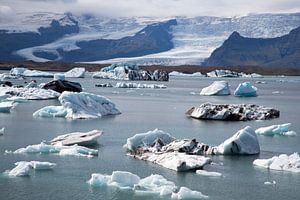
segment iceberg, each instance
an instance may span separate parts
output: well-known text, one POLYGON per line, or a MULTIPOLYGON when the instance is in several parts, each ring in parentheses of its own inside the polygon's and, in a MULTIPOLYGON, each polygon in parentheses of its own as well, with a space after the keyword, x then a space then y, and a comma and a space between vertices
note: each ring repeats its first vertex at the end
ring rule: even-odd
POLYGON ((26 68, 12 68, 10 72, 11 75, 18 76, 35 77, 53 77, 53 73, 46 72, 35 70, 30 70, 26 68))
POLYGON ((297 173, 300 173, 300 157, 298 153, 294 153, 290 155, 284 154, 282 154, 278 156, 275 156, 269 159, 258 159, 254 160, 253 165, 273 170, 285 171, 297 173))
POLYGON ((290 131, 289 129, 291 125, 291 123, 284 123, 286 124, 275 125, 264 127, 259 128, 255 130, 256 134, 260 135, 271 136, 277 135, 288 136, 296 136, 296 132, 294 131, 290 131))
POLYGON ((29 176, 30 170, 30 169, 41 170, 48 170, 52 169, 57 165, 54 163, 47 162, 33 161, 21 161, 15 163, 16 167, 9 171, 8 174, 9 176, 13 176, 17 177, 22 176, 29 176))
POLYGON ((209 77, 239 77, 239 74, 236 72, 228 70, 213 70, 215 71, 208 72, 206 75, 209 77))
POLYGON ((33 116, 38 117, 63 117, 73 119, 82 119, 97 118, 101 117, 105 115, 113 115, 120 114, 120 111, 116 108, 115 104, 110 101, 110 100, 103 96, 93 94, 84 92, 78 93, 65 91, 60 95, 59 100, 62 106, 48 106, 44 107, 33 113, 33 116))
POLYGON ((280 114, 280 111, 275 109, 257 105, 251 104, 219 104, 205 103, 197 107, 193 107, 186 112, 186 115, 193 118, 207 120, 215 120, 236 121, 259 120, 266 120, 276 118, 278 118, 280 114))
POLYGON ((53 79, 54 80, 65 80, 65 74, 57 73, 55 73, 53 79))
POLYGON ((59 136, 49 141, 53 145, 65 146, 68 146, 76 144, 82 146, 89 146, 93 145, 97 143, 97 139, 101 136, 103 132, 98 130, 91 130, 93 131, 85 132, 75 132, 62 135, 59 136))
POLYGON ((190 77, 203 77, 206 76, 201 73, 202 72, 197 72, 190 74, 184 73, 176 71, 173 71, 169 73, 169 76, 175 76, 190 77))
POLYGON ((6 94, 11 96, 29 100, 37 100, 54 99, 59 97, 60 95, 61 94, 52 90, 48 90, 39 88, 25 88, 7 87, 0 87, 0 94, 6 94))
POLYGON ((221 96, 226 95, 230 95, 230 91, 228 82, 226 81, 214 81, 210 86, 206 87, 201 90, 200 95, 204 95, 208 96, 213 95, 221 96))
POLYGON ((25 154, 24 153, 35 154, 39 153, 40 154, 55 154, 63 156, 66 155, 82 156, 89 157, 97 156, 98 154, 98 150, 91 149, 86 147, 76 145, 68 146, 58 146, 46 144, 43 141, 42 143, 34 145, 30 145, 24 148, 21 148, 14 151, 13 152, 9 151, 6 150, 6 153, 25 154))
POLYGON ((115 86, 117 88, 146 88, 159 89, 163 89, 168 88, 165 85, 161 84, 145 84, 135 83, 127 82, 129 83, 121 82, 117 82, 115 86))
POLYGON ((257 96, 257 88, 253 86, 250 82, 243 82, 245 83, 240 83, 236 89, 234 93, 235 96, 244 97, 253 97, 257 96))
POLYGON ((15 106, 16 106, 17 103, 13 102, 14 101, 11 101, 7 102, 0 102, 0 113, 10 113, 11 109, 15 106))
POLYGON ((43 89, 47 89, 48 90, 50 89, 57 92, 61 93, 65 91, 77 92, 81 92, 82 90, 81 84, 76 82, 73 82, 65 80, 54 80, 52 81, 51 81, 42 86, 43 89))
POLYGON ((74 68, 66 72, 65 73, 65 77, 70 78, 84 78, 85 72, 86 71, 85 68, 79 67, 75 67, 77 68, 74 68))
POLYGON ((178 190, 177 186, 173 182, 169 181, 162 176, 157 174, 153 174, 147 177, 143 178, 129 172, 123 171, 115 171, 110 175, 106 175, 97 173, 91 174, 91 179, 86 182, 93 187, 116 187, 122 189, 132 190, 135 194, 140 196, 147 195, 167 197, 174 199, 197 199, 208 198, 208 196, 204 195, 200 192, 191 190, 185 187, 182 187, 178 190))
POLYGON ((260 147, 255 131, 250 127, 248 126, 243 129, 240 130, 231 137, 226 140, 221 144, 217 147, 217 154, 227 155, 246 154, 252 155, 253 154, 259 154, 260 152, 260 147))
POLYGON ((196 174, 204 176, 216 177, 220 177, 223 175, 221 173, 217 172, 212 172, 204 170, 196 170, 196 174))

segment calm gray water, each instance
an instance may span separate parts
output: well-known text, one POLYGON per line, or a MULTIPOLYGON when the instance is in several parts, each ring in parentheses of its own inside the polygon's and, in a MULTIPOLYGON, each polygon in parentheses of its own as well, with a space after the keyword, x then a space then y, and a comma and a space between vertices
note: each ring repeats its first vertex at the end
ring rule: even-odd
MULTIPOLYGON (((35 101, 20 104, 9 114, 0 113, 0 127, 6 126, 5 136, 0 136, 0 172, 13 168, 15 162, 23 160, 29 161, 33 160, 54 162, 58 165, 53 171, 33 172, 29 178, 10 178, 0 175, 0 200, 7 200, 12 199, 16 200, 41 199, 46 200, 91 199, 159 199, 159 197, 142 197, 136 196, 129 192, 108 188, 91 188, 86 182, 90 177, 92 173, 103 173, 110 174, 116 170, 129 171, 143 177, 153 174, 160 174, 177 185, 200 191, 213 199, 299 199, 300 193, 300 174, 274 171, 258 168, 252 165, 253 160, 257 158, 266 158, 283 153, 300 152, 300 77, 269 77, 258 79, 226 79, 230 83, 232 92, 240 82, 248 80, 258 87, 258 97, 250 98, 239 98, 232 95, 224 97, 205 97, 199 95, 200 90, 211 83, 215 79, 207 78, 171 78, 170 82, 164 83, 168 89, 134 89, 100 88, 94 87, 95 83, 116 82, 105 80, 95 80, 89 78, 72 80, 82 83, 85 91, 106 96, 112 100, 123 114, 92 120, 76 120, 72 121, 64 119, 36 119, 32 117, 32 113, 43 106, 52 105, 59 105, 58 100, 35 101), (256 156, 212 156, 215 165, 208 166, 206 170, 221 172, 224 176, 220 178, 213 178, 200 176, 193 173, 178 173, 148 162, 137 160, 127 156, 122 146, 128 137, 157 128, 167 131, 177 138, 194 138, 205 143, 216 145, 220 143, 240 129, 246 126, 257 127, 292 122, 292 129, 299 134, 295 137, 270 137, 258 136, 262 152, 256 156), (99 156, 95 158, 74 157, 70 156, 61 157, 56 155, 23 155, 5 154, 4 150, 13 150, 32 144, 37 144, 44 140, 48 140, 60 134, 77 131, 88 131, 94 129, 102 129, 105 133, 99 140, 99 156), (222 103, 250 103, 274 107, 281 111, 281 118, 265 121, 237 122, 203 121, 187 118, 184 113, 191 107, 205 102, 222 103), (264 181, 277 181, 276 187, 264 185, 264 181), (255 80, 263 80, 268 84, 255 84, 255 80), (280 92, 273 95, 274 90, 280 92)), ((49 79, 38 79, 38 83, 47 81, 49 79)))

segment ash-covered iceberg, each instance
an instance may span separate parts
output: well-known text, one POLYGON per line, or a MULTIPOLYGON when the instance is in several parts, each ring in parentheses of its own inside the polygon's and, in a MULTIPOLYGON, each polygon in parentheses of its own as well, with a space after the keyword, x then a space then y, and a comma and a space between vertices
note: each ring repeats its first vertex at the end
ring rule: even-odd
POLYGON ((25 176, 29 176, 31 169, 38 170, 48 170, 53 169, 56 165, 57 164, 48 162, 32 161, 21 161, 15 163, 16 167, 11 170, 7 171, 7 173, 9 176, 20 177, 25 176))
POLYGON ((143 178, 129 172, 123 171, 115 171, 110 175, 106 175, 98 173, 91 174, 91 179, 87 182, 93 187, 117 187, 115 188, 130 190, 134 192, 134 194, 141 196, 158 196, 170 198, 175 199, 198 199, 209 198, 205 195, 198 191, 193 191, 188 188, 184 187, 178 188, 173 182, 169 181, 162 176, 157 174, 153 174, 147 177, 143 178))
POLYGON ((53 80, 43 85, 43 87, 41 88, 45 89, 50 90, 48 89, 61 93, 65 91, 77 92, 81 92, 82 90, 81 84, 76 82, 73 82, 65 80, 53 80))
POLYGON ((239 77, 239 74, 236 72, 228 70, 213 70, 215 71, 208 72, 207 75, 209 77, 239 77))
POLYGON ((40 71, 36 70, 30 70, 26 68, 12 68, 10 72, 11 75, 18 76, 35 77, 52 77, 54 76, 53 73, 40 71))
POLYGON ((260 135, 271 136, 279 135, 286 136, 295 136, 296 134, 296 132, 294 131, 290 131, 289 129, 291 125, 291 123, 287 123, 285 124, 273 125, 265 127, 262 127, 255 130, 256 134, 260 135))
POLYGON ((282 154, 278 156, 275 156, 269 159, 258 159, 254 160, 253 164, 257 166, 273 170, 286 171, 291 172, 300 173, 300 157, 298 153, 294 153, 290 155, 284 154, 282 154))
POLYGON ((253 86, 250 82, 243 82, 245 83, 240 83, 236 89, 234 93, 235 96, 244 97, 256 97, 257 95, 257 88, 253 86))
POLYGON ((85 68, 79 67, 75 67, 77 68, 74 68, 66 72, 65 73, 65 77, 70 78, 84 78, 85 72, 86 71, 85 68))
POLYGON ((227 81, 214 81, 210 86, 206 87, 201 90, 200 95, 210 96, 211 95, 215 95, 219 96, 230 95, 230 90, 229 85, 227 81))
POLYGON ((23 153, 34 154, 56 154, 62 156, 68 155, 79 156, 91 157, 99 155, 98 154, 98 150, 92 149, 85 147, 76 145, 68 146, 50 145, 43 142, 42 143, 34 145, 30 145, 24 148, 21 148, 14 151, 10 151, 6 150, 6 153, 25 154, 23 153))
POLYGON ((196 141, 196 139, 185 139, 179 140, 174 138, 169 134, 157 129, 144 133, 137 134, 127 139, 127 143, 124 145, 129 155, 135 158, 152 162, 172 170, 179 171, 184 171, 201 169, 206 165, 210 163, 212 160, 204 155, 248 155, 257 154, 260 152, 260 148, 257 137, 254 130, 250 127, 246 127, 240 130, 231 137, 218 146, 212 146, 196 141))
POLYGON ((115 104, 110 101, 110 100, 103 96, 93 94, 84 92, 79 93, 73 92, 69 92, 65 91, 60 95, 59 100, 62 106, 47 106, 33 113, 33 117, 63 117, 73 119, 82 119, 97 118, 101 117, 105 115, 113 115, 120 114, 120 111, 116 108, 115 104))
POLYGON ((219 104, 205 103, 197 107, 193 107, 186 112, 186 115, 193 118, 207 120, 215 120, 236 121, 259 120, 266 120, 276 118, 278 118, 280 114, 280 111, 273 108, 263 107, 265 106, 260 106, 252 104, 219 104))

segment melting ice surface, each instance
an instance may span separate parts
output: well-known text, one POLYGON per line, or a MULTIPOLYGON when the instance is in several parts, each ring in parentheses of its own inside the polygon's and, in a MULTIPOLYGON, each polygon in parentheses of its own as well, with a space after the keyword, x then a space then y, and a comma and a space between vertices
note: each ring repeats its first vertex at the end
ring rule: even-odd
POLYGON ((113 115, 120 114, 120 111, 116 108, 115 104, 110 101, 110 100, 103 96, 93 94, 85 92, 78 93, 74 92, 69 92, 65 91, 60 95, 59 100, 62 106, 48 106, 44 107, 33 113, 33 117, 63 117, 73 119, 79 119, 98 118, 105 115, 113 115))
POLYGON ((256 134, 260 135, 271 136, 277 135, 288 136, 295 136, 296 134, 296 132, 294 131, 290 131, 289 129, 291 125, 291 123, 287 123, 283 124, 275 125, 264 127, 262 127, 255 130, 256 134))
POLYGON ((284 154, 282 154, 278 156, 275 156, 269 159, 258 159, 254 160, 253 164, 257 166, 269 169, 283 171, 287 171, 291 172, 300 173, 300 157, 298 153, 294 153, 290 155, 284 154))
POLYGON ((97 156, 98 154, 98 150, 92 149, 85 147, 76 145, 68 146, 61 146, 49 145, 42 142, 42 143, 34 145, 30 145, 24 148, 21 148, 14 151, 13 152, 9 151, 6 150, 6 153, 15 153, 15 154, 32 153, 49 154, 51 153, 63 156, 67 155, 80 156, 90 157, 97 156))
POLYGON ((21 161, 15 163, 16 167, 11 170, 8 171, 8 175, 11 176, 29 176, 30 171, 32 168, 36 170, 48 170, 53 168, 57 165, 54 163, 47 162, 33 161, 21 161))
POLYGON ((211 95, 216 95, 220 96, 225 95, 230 95, 230 91, 228 82, 226 81, 214 81, 210 86, 206 87, 201 90, 200 95, 210 96, 211 95))
POLYGON ((173 182, 169 181, 162 176, 157 174, 148 176, 149 177, 141 178, 136 175, 129 172, 123 171, 113 171, 112 175, 108 175, 100 174, 96 173, 92 174, 91 178, 88 182, 91 186, 96 187, 116 187, 122 189, 127 189, 132 190, 135 194, 140 195, 148 195, 168 197, 174 199, 197 199, 208 198, 208 196, 204 195, 200 192, 191 190, 185 187, 181 187, 179 190, 173 182))

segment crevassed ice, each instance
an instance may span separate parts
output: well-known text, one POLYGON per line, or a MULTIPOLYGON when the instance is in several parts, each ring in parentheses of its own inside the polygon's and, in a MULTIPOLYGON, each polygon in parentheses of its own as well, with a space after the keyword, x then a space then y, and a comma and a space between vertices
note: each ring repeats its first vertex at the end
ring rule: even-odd
POLYGON ((174 199, 197 199, 208 198, 208 196, 204 195, 200 192, 191 190, 185 187, 181 187, 179 190, 173 182, 169 181, 162 176, 157 174, 151 175, 142 179, 138 176, 129 172, 123 171, 114 171, 111 175, 107 175, 96 173, 92 174, 91 179, 87 181, 91 186, 96 187, 116 187, 122 189, 130 189, 137 195, 141 196, 146 195, 161 196, 170 197, 174 199))

